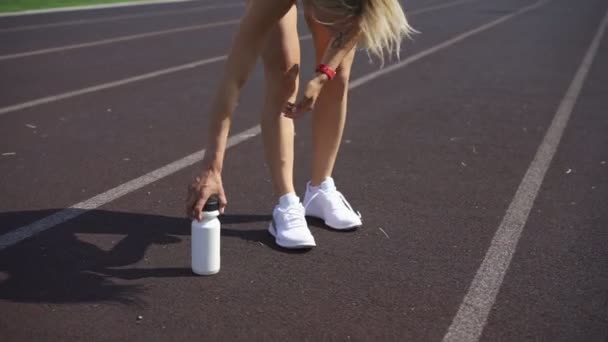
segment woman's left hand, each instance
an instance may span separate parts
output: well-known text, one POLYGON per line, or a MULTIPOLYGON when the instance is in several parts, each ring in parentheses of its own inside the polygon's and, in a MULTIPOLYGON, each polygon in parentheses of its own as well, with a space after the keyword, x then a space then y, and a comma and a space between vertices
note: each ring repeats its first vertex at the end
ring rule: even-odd
POLYGON ((318 74, 311 80, 307 84, 305 91, 296 104, 288 103, 285 112, 284 110, 285 116, 294 119, 300 117, 305 113, 314 109, 317 99, 321 92, 323 85, 329 80, 325 74, 318 74))

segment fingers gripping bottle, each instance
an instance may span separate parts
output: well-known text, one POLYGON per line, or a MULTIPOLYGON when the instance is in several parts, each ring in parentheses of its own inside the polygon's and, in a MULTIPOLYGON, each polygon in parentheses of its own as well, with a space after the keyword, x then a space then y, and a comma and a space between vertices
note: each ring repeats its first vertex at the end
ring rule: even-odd
POLYGON ((200 275, 209 275, 218 273, 220 268, 220 222, 218 218, 219 214, 219 202, 217 197, 212 196, 206 203, 202 211, 202 221, 194 219, 191 224, 191 266, 194 273, 200 275))

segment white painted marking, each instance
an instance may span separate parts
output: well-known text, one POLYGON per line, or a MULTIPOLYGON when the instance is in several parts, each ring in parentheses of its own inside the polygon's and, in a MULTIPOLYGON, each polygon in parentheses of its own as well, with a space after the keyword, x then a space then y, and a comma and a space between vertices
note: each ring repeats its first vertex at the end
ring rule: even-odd
MULTIPOLYGON (((188 156, 114 188, 87 200, 76 204, 57 213, 43 218, 28 225, 20 227, 10 232, 0 236, 0 251, 30 237, 83 214, 89 210, 98 208, 129 193, 139 189, 155 181, 168 176, 184 168, 192 165, 202 160, 204 156, 205 150, 201 150, 188 156)), ((251 139, 261 132, 260 126, 258 125, 229 138, 228 147, 234 146, 240 143, 251 139)), ((462 40, 452 40, 451 44, 442 43, 429 49, 423 51, 409 58, 410 62, 406 63, 401 62, 399 67, 391 69, 394 70, 403 67, 423 57, 430 55, 427 51, 437 52, 450 46, 462 40), (436 46, 443 46, 438 50, 436 46)), ((380 70, 354 80, 350 85, 351 90, 387 73, 380 70)), ((536 7, 528 6, 521 10, 503 17, 512 18, 536 7)), ((492 22, 494 26, 506 20, 497 20, 492 22)), ((484 30, 474 29, 469 32, 479 33, 484 30)), ((486 30, 493 26, 482 25, 486 30)), ((536 4, 547 2, 542 0, 536 4)), ((466 37, 473 36, 469 33, 466 37)))
MULTIPOLYGON (((86 94, 116 87, 153 78, 181 71, 192 69, 216 62, 224 61, 228 55, 223 55, 200 60, 144 74, 85 88, 60 94, 45 97, 6 107, 0 108, 0 115, 58 101, 86 94)), ((305 35, 300 38, 300 40, 307 40, 313 37, 310 35, 305 35)))
MULTIPOLYGON (((240 23, 240 19, 198 25, 194 25, 164 30, 155 31, 138 34, 117 37, 83 43, 73 44, 55 47, 10 54, 4 55, 0 55, 0 61, 15 59, 71 50, 98 46, 139 39, 154 37, 164 35, 204 29, 221 26, 231 25, 240 23)), ((410 16, 451 7, 468 2, 473 0, 460 0, 448 3, 438 6, 433 6, 416 10, 409 12, 410 16)))
MULTIPOLYGON (((39 220, 27 226, 19 228, 0 237, 0 250, 4 249, 34 235, 79 216, 89 210, 92 210, 134 191, 192 165, 202 160, 206 151, 203 149, 190 155, 116 187, 82 202, 76 204, 68 208, 39 220)), ((258 125, 229 138, 227 146, 231 147, 259 134, 261 130, 259 125, 258 125)))
POLYGON ((406 59, 374 72, 368 74, 352 82, 350 86, 355 87, 398 69, 410 64, 414 62, 463 40, 471 36, 478 34, 491 28, 516 16, 532 10, 546 3, 549 0, 540 0, 533 4, 510 14, 503 16, 493 21, 459 35, 433 47, 411 56, 406 59))
POLYGON ((123 2, 111 4, 103 4, 79 6, 75 6, 55 8, 35 10, 29 10, 14 12, 9 12, 0 14, 0 18, 5 17, 11 17, 29 15, 53 13, 64 12, 87 10, 106 9, 110 8, 127 7, 146 5, 156 5, 170 3, 176 3, 194 1, 192 0, 143 0, 141 1, 135 1, 123 2))
POLYGON ((458 0, 460 1, 455 1, 431 6, 412 11, 406 11, 406 14, 410 15, 423 13, 452 7, 465 3, 474 1, 476 0, 458 0))
POLYGON ((31 30, 52 28, 79 25, 102 23, 124 20, 131 19, 158 17, 170 15, 187 13, 202 12, 217 9, 240 7, 244 7, 244 3, 235 3, 231 4, 211 5, 184 9, 132 14, 126 15, 112 16, 94 19, 83 19, 50 23, 45 24, 21 26, 8 28, 0 29, 0 33, 15 32, 27 31, 31 30))
POLYGON ((443 339, 444 342, 478 341, 482 333, 490 312, 516 249, 518 242, 546 173, 555 154, 574 107, 598 50, 599 45, 608 24, 608 12, 607 12, 585 56, 542 141, 533 160, 520 184, 494 237, 482 263, 477 272, 462 303, 447 332, 443 339))
POLYGON ((11 106, 0 108, 0 115, 24 109, 58 101, 86 94, 116 87, 132 83, 157 77, 176 72, 195 68, 226 59, 225 55, 205 59, 168 68, 136 76, 85 88, 56 95, 49 96, 11 106))
MULTIPOLYGON (((234 4, 211 5, 199 7, 175 10, 171 10, 156 12, 135 14, 127 15, 113 16, 95 19, 84 19, 43 24, 22 26, 0 29, 0 33, 16 32, 40 29, 60 27, 89 24, 109 22, 130 19, 157 17, 169 15, 189 13, 206 11, 216 9, 243 7, 245 3, 232 3, 234 4)), ((418 14, 455 6, 464 3, 476 0, 460 0, 439 5, 431 6, 417 10, 407 11, 408 15, 418 14)))
POLYGON ((129 41, 139 39, 171 34, 210 28, 222 26, 233 25, 239 23, 240 19, 235 19, 233 20, 223 21, 212 23, 198 25, 194 25, 164 30, 155 31, 106 39, 77 44, 68 45, 25 52, 5 55, 0 55, 0 61, 2 61, 51 53, 91 47, 129 41))
MULTIPOLYGON (((170 73, 181 71, 205 65, 214 62, 225 60, 227 56, 224 55, 180 65, 173 67, 152 72, 136 76, 85 88, 60 94, 45 97, 5 107, 0 108, 0 115, 9 113, 65 99, 93 92, 107 89, 135 82, 160 76, 170 73)), ((404 60, 402 65, 398 67, 403 67, 408 64, 415 61, 415 60, 404 60)), ((309 34, 300 37, 300 40, 307 40, 313 37, 309 34)), ((411 15, 416 14, 421 12, 411 11, 411 15)), ((456 1, 455 3, 461 4, 464 1, 456 1)), ((353 86, 351 82, 351 87, 357 87, 358 83, 353 86)), ((423 11, 427 9, 424 8, 417 11, 423 11)))

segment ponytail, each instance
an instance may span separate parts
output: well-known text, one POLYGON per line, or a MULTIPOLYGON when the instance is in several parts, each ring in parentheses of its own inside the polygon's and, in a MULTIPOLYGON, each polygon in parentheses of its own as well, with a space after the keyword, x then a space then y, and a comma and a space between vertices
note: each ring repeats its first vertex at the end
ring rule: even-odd
MULTIPOLYGON (((358 45, 367 50, 368 54, 376 56, 384 63, 385 53, 388 53, 389 57, 394 54, 399 56, 402 40, 412 34, 417 32, 409 24, 398 0, 309 0, 314 6, 334 14, 342 16, 347 20, 355 17, 361 30, 361 37, 358 45)), ((339 22, 331 23, 320 22, 327 25, 337 24, 339 22)))
POLYGON ((384 63, 385 56, 385 52, 388 53, 389 59, 394 53, 399 58, 402 40, 412 34, 417 32, 409 24, 398 0, 362 0, 362 7, 360 12, 359 23, 361 31, 361 37, 360 46, 368 51, 368 53, 377 57, 384 63))

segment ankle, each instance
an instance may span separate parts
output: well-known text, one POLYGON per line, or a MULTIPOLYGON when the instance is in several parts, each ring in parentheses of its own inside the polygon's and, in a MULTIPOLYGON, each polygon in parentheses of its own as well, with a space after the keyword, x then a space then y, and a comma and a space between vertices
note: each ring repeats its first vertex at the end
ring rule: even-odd
POLYGON ((331 176, 324 176, 322 177, 314 177, 310 180, 309 185, 310 188, 318 189, 320 188, 321 184, 330 179, 331 179, 331 176))
POLYGON ((296 194, 295 192, 289 192, 279 197, 278 202, 278 207, 284 209, 292 205, 300 203, 300 199, 299 198, 296 194))

